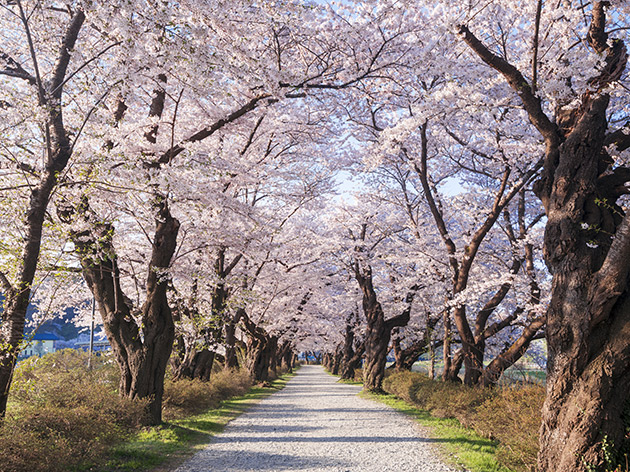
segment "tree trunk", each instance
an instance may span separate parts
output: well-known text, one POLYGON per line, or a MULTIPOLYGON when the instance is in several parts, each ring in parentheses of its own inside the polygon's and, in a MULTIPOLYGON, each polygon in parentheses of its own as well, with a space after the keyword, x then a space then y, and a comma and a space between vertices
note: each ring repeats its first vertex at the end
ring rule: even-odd
POLYGON ((282 345, 279 356, 281 360, 281 369, 288 373, 292 372, 294 367, 293 362, 294 353, 292 345, 289 341, 285 341, 282 345))
POLYGON ((406 325, 410 318, 411 305, 416 290, 409 292, 405 299, 407 306, 403 313, 386 321, 384 313, 373 288, 371 270, 369 266, 363 273, 355 267, 355 274, 363 293, 363 307, 367 321, 365 344, 364 388, 370 391, 381 392, 392 329, 406 325))
MULTIPOLYGON (((49 81, 38 86, 39 105, 47 111, 46 128, 50 134, 46 136, 47 162, 40 181, 32 190, 24 224, 24 240, 16 283, 12 284, 4 273, 0 271, 0 287, 5 297, 0 326, 0 418, 4 417, 15 366, 23 339, 26 314, 30 299, 32 286, 35 276, 40 255, 44 221, 51 195, 58 181, 59 176, 66 167, 72 155, 72 149, 63 119, 63 109, 61 99, 71 52, 74 48, 80 31, 85 20, 85 13, 80 8, 75 10, 62 41, 53 73, 49 81)), ((7 64, 15 61, 7 55, 4 59, 7 64)), ((35 78, 29 76, 29 81, 36 82, 35 78)))
POLYGON ((265 353, 268 359, 269 372, 274 378, 277 377, 278 363, 278 336, 269 336, 266 346, 265 353))
POLYGON ((341 363, 343 358, 343 345, 341 342, 337 347, 333 356, 332 362, 331 373, 334 375, 338 375, 341 367, 341 363))
POLYGON ((361 342, 356 348, 354 353, 352 357, 346 362, 344 362, 344 369, 343 367, 341 378, 350 380, 355 378, 355 371, 361 367, 362 360, 365 353, 365 343, 361 342))
POLYGON ((321 365, 327 370, 330 370, 330 357, 331 357, 330 353, 326 352, 322 355, 321 365))
POLYGON ((451 341, 452 333, 450 315, 450 311, 448 308, 444 310, 443 319, 444 330, 443 347, 443 366, 442 381, 452 381, 452 378, 450 377, 451 371, 452 354, 451 351, 451 341))
POLYGON ((224 342, 226 351, 225 356, 225 361, 224 368, 227 370, 233 370, 239 368, 238 362, 236 341, 237 343, 236 334, 237 325, 240 318, 240 312, 238 309, 233 317, 224 325, 225 335, 224 342))
POLYGON ((612 2, 592 2, 592 19, 586 40, 603 60, 599 76, 589 79, 589 90, 576 100, 578 107, 557 107, 553 121, 546 115, 541 102, 523 76, 516 68, 491 52, 464 26, 458 27, 463 39, 481 59, 503 75, 518 94, 528 115, 545 140, 546 148, 543 171, 535 189, 545 208, 547 216, 544 243, 545 260, 553 276, 551 301, 547 311, 547 332, 548 356, 547 395, 543 406, 538 466, 541 471, 580 472, 617 465, 605 463, 604 441, 614 450, 623 446, 625 431, 623 413, 628 404, 628 391, 630 387, 630 298, 628 280, 630 265, 630 218, 616 202, 627 191, 630 169, 622 166, 612 168, 613 161, 603 146, 615 144, 619 152, 630 147, 629 139, 616 133, 606 135, 609 98, 605 88, 620 78, 626 69, 627 55, 623 41, 609 38, 606 30, 606 10, 612 2))
POLYGON ((239 317, 243 322, 246 329, 249 335, 249 341, 247 345, 247 365, 248 371, 253 381, 263 383, 267 382, 269 378, 269 371, 271 359, 275 353, 277 346, 277 337, 268 335, 265 330, 260 327, 255 325, 250 319, 244 309, 239 309, 239 317))
POLYGON ((443 380, 445 381, 461 383, 462 381, 460 377, 459 378, 459 373, 463 364, 464 358, 463 350, 461 348, 457 350, 450 363, 448 371, 444 372, 443 380))
POLYGON ((267 381, 269 372, 268 367, 267 358, 264 354, 266 341, 264 338, 251 337, 247 349, 247 365, 248 371, 253 381, 263 383, 267 381))
POLYGON ((345 332, 340 369, 341 377, 343 379, 349 379, 354 377, 354 368, 351 373, 349 364, 354 355, 354 351, 353 347, 354 341, 354 328, 351 323, 346 323, 346 332, 345 332))
POLYGON ((105 331, 121 371, 120 394, 130 398, 148 398, 149 424, 160 424, 164 377, 174 338, 174 325, 172 313, 167 298, 167 279, 158 274, 158 269, 167 269, 175 250, 180 223, 170 215, 166 201, 161 199, 157 205, 156 226, 146 284, 146 300, 140 310, 140 323, 136 321, 130 299, 126 297, 121 288, 116 253, 112 243, 114 228, 110 225, 92 222, 90 210, 85 202, 79 208, 80 215, 91 228, 71 235, 77 251, 80 255, 83 275, 98 305, 105 331))
POLYGON ((178 380, 182 378, 192 379, 196 379, 204 381, 209 381, 216 353, 205 348, 199 351, 193 348, 186 356, 179 366, 174 370, 173 377, 174 380, 178 380))

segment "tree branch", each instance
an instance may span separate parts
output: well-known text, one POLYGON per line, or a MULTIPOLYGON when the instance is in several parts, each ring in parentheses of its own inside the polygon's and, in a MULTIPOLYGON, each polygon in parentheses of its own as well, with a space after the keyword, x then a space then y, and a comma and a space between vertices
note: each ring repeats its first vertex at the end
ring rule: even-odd
POLYGON ((14 290, 12 285, 4 272, 0 271, 0 285, 5 293, 5 296, 11 294, 14 290))
POLYGON ((0 71, 0 75, 4 75, 12 77, 19 78, 25 80, 32 85, 36 85, 37 81, 35 77, 29 73, 16 61, 4 51, 0 50, 0 61, 4 62, 6 68, 1 70, 0 71))
POLYGON ((59 55, 54 70, 51 82, 51 87, 52 95, 57 98, 61 98, 64 81, 71 56, 71 52, 74 48, 80 30, 85 20, 85 13, 79 8, 74 14, 62 42, 59 55))
POLYGON ((235 121, 258 107, 259 103, 263 100, 271 97, 271 95, 264 93, 251 99, 245 104, 225 117, 218 120, 210 126, 206 127, 185 139, 178 144, 172 147, 160 156, 156 163, 149 164, 149 167, 158 167, 169 162, 175 157, 185 150, 185 145, 201 141, 209 137, 226 125, 235 121))
POLYGON ((547 116, 543 111, 541 101, 534 93, 531 87, 519 70, 502 58, 494 54, 483 45, 465 25, 460 25, 457 30, 467 45, 487 64, 505 77, 510 85, 517 93, 521 99, 530 119, 534 125, 544 137, 546 142, 556 143, 559 139, 557 127, 547 116))
POLYGON ((630 147, 630 121, 622 127, 613 132, 609 133, 605 138, 604 145, 606 146, 615 145, 618 151, 624 151, 630 147))
POLYGON ((594 3, 592 14, 592 19, 589 30, 587 35, 587 39, 590 45, 600 54, 604 52, 608 49, 607 41, 608 39, 608 35, 605 31, 606 20, 605 7, 609 6, 611 2, 605 1, 598 1, 594 3))

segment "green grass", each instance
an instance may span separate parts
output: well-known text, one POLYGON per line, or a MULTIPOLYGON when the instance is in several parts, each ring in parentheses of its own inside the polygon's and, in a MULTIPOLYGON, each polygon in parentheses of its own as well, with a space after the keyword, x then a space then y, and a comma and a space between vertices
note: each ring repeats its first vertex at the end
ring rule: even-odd
POLYGON ((296 374, 287 374, 274 381, 267 387, 253 387, 244 395, 223 401, 217 409, 210 410, 204 413, 178 420, 168 422, 160 426, 148 428, 135 435, 128 441, 114 448, 108 462, 100 466, 83 469, 98 472, 132 472, 151 471, 155 472, 171 470, 206 444, 213 435, 221 432, 230 421, 238 416, 260 400, 283 388, 291 377, 296 374))
POLYGON ((361 396, 384 403, 412 417, 424 426, 430 428, 432 440, 443 446, 444 450, 449 453, 448 457, 444 457, 444 461, 450 461, 464 467, 471 472, 510 472, 510 470, 499 464, 496 459, 497 442, 484 438, 465 428, 455 419, 445 419, 432 416, 429 412, 415 408, 402 400, 390 394, 377 394, 362 392, 361 396))
POLYGON ((342 379, 340 378, 337 382, 339 383, 353 385, 362 385, 363 383, 363 382, 352 379, 342 379))

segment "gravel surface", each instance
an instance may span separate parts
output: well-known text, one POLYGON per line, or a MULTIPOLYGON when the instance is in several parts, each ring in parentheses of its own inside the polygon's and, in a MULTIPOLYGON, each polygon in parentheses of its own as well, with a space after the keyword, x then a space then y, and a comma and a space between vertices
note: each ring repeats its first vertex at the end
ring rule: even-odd
POLYGON ((340 384, 319 366, 303 366, 284 389, 265 399, 229 424, 223 433, 215 437, 207 447, 178 468, 176 472, 229 471, 347 471, 446 472, 455 470, 440 462, 429 439, 423 435, 422 429, 409 418, 385 405, 358 397, 360 386, 340 384))

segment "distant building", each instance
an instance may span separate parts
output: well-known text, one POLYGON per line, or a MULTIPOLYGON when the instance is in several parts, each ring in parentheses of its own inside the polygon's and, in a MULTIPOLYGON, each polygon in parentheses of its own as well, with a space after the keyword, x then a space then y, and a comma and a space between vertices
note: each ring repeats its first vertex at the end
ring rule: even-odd
POLYGON ((19 357, 24 358, 34 356, 41 356, 45 354, 55 352, 56 350, 56 344, 60 339, 57 335, 50 333, 43 333, 37 332, 33 335, 26 335, 24 340, 29 341, 25 348, 21 352, 19 357))

